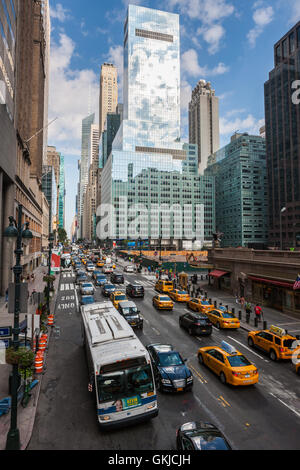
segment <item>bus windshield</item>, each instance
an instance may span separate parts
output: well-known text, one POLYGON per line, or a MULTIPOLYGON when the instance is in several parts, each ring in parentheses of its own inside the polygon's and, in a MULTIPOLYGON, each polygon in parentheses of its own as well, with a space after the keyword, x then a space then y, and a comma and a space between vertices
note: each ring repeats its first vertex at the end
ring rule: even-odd
POLYGON ((150 365, 146 365, 123 370, 97 376, 98 397, 99 403, 107 401, 114 401, 140 394, 154 391, 154 387, 152 375, 152 371, 150 365))

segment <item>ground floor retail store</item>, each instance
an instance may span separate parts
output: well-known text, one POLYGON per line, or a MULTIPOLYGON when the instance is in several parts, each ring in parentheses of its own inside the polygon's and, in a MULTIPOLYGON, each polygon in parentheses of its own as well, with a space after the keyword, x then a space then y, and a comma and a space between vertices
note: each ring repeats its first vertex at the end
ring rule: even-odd
POLYGON ((294 312, 300 314, 300 290, 293 290, 293 283, 289 281, 281 279, 270 279, 258 276, 248 275, 248 279, 252 282, 252 293, 253 301, 260 303, 260 304, 268 307, 277 309, 277 310, 294 312))

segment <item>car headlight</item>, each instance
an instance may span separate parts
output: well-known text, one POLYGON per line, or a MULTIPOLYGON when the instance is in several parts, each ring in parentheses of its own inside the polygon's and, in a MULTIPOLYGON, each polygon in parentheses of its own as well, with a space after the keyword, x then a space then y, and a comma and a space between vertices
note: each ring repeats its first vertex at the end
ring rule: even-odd
POLYGON ((167 379, 163 379, 160 381, 164 384, 171 384, 171 381, 167 379))
POLYGON ((187 382, 189 382, 193 381, 193 376, 191 376, 187 378, 187 382))

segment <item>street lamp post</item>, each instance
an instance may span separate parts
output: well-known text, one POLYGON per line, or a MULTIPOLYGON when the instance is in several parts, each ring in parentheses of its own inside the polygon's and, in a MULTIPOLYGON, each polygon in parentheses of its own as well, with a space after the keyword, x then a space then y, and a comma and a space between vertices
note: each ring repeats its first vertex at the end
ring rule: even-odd
POLYGON ((50 314, 50 285, 51 265, 51 261, 53 246, 54 237, 53 233, 50 233, 49 236, 48 240, 49 242, 49 250, 48 267, 48 271, 47 290, 47 316, 51 315, 50 314))
MULTIPOLYGON (((16 248, 14 252, 16 256, 16 263, 13 269, 14 274, 15 290, 14 321, 12 345, 16 351, 19 349, 19 341, 20 327, 19 323, 20 305, 20 291, 22 267, 21 264, 21 257, 23 253, 22 242, 25 244, 30 243, 33 237, 32 233, 29 229, 29 222, 22 223, 23 206, 19 203, 18 208, 18 222, 11 216, 9 219, 10 223, 4 232, 4 237, 11 241, 16 241, 16 248)), ((20 439, 19 430, 17 426, 17 410, 18 402, 17 398, 18 392, 18 364, 13 364, 13 371, 11 387, 11 419, 10 428, 7 435, 6 450, 20 450, 20 439)))
POLYGON ((142 255, 141 244, 141 237, 138 238, 139 244, 139 246, 140 250, 139 248, 140 254, 140 259, 142 255))
POLYGON ((282 214, 286 211, 286 207, 283 207, 280 212, 280 248, 281 252, 283 248, 282 233, 282 214))

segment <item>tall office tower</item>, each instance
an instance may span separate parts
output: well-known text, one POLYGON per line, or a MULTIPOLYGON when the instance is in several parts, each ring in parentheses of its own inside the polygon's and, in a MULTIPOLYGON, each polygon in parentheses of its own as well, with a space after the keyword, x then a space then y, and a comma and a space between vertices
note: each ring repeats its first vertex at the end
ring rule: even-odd
POLYGON ((65 196, 66 192, 65 189, 65 175, 64 160, 64 156, 60 155, 60 170, 59 191, 59 195, 58 216, 58 226, 61 228, 65 228, 65 196))
POLYGON ((100 85, 100 90, 99 113, 99 118, 100 136, 103 131, 105 126, 106 116, 108 112, 115 112, 118 102, 118 94, 117 73, 117 69, 113 64, 105 63, 101 66, 100 85))
POLYGON ((42 190, 48 202, 49 208, 49 216, 48 221, 49 227, 49 234, 56 230, 57 210, 57 186, 54 167, 51 165, 43 165, 42 186, 42 190))
MULTIPOLYGON (((129 4, 124 30, 124 100, 123 119, 113 142, 111 154, 102 155, 103 167, 101 181, 101 190, 102 204, 107 203, 114 206, 115 216, 110 219, 111 233, 109 238, 122 239, 140 237, 149 239, 152 246, 158 246, 161 237, 163 245, 179 247, 183 238, 189 239, 189 246, 195 235, 196 222, 201 220, 201 229, 197 234, 196 238, 201 241, 209 239, 214 229, 213 177, 198 176, 197 151, 196 145, 180 143, 180 68, 179 15, 129 4), (138 233, 132 233, 132 215, 127 212, 139 204, 147 211, 137 210, 139 224, 138 233), (162 207, 167 210, 166 206, 176 205, 178 210, 177 215, 159 213, 162 207), (182 233, 184 220, 184 229, 189 228, 182 233)), ((102 230, 99 222, 97 232, 102 230)), ((100 233, 101 239, 105 233, 100 233)))
POLYGON ((300 130, 300 105, 297 99, 299 86, 297 82, 300 78, 300 64, 299 60, 300 50, 300 21, 274 45, 274 60, 275 66, 269 75, 269 79, 265 84, 265 115, 269 205, 269 244, 275 246, 280 246, 282 241, 283 248, 300 246, 300 144, 299 140, 300 130))
POLYGON ((4 295, 12 276, 11 268, 13 261, 13 250, 9 250, 5 249, 5 244, 2 233, 8 224, 8 217, 15 214, 14 196, 15 192, 16 159, 17 139, 14 124, 16 95, 15 94, 16 53, 16 33, 18 13, 16 1, 4 0, 0 7, 0 295, 4 295))
POLYGON ((89 158, 90 162, 88 179, 88 183, 84 197, 83 225, 83 238, 90 240, 94 239, 93 238, 94 228, 94 216, 96 213, 96 203, 97 179, 99 164, 99 126, 94 124, 91 127, 89 143, 89 158))
POLYGON ((216 219, 217 230, 223 233, 222 242, 223 247, 253 247, 261 248, 267 243, 268 217, 266 163, 266 146, 265 139, 260 136, 250 135, 246 134, 235 134, 231 139, 230 143, 209 157, 208 164, 205 174, 215 177, 216 219))
POLYGON ((44 101, 44 123, 45 127, 43 133, 43 164, 47 166, 47 157, 48 135, 48 126, 47 128, 48 120, 49 91, 50 73, 50 48, 51 26, 50 15, 49 0, 42 0, 42 15, 44 28, 45 50, 45 59, 44 57, 45 65, 45 78, 44 101))
POLYGON ((95 114, 92 114, 82 120, 82 139, 81 148, 80 173, 80 177, 79 184, 80 182, 79 205, 79 212, 78 216, 79 230, 79 238, 83 237, 82 236, 82 226, 83 204, 83 197, 86 190, 88 184, 89 168, 91 161, 91 157, 89 151, 90 145, 91 127, 94 123, 95 118, 95 114))
POLYGON ((61 153, 57 152, 56 147, 52 146, 47 146, 46 165, 53 166, 55 175, 55 178, 57 190, 56 192, 57 194, 57 201, 55 209, 56 209, 56 217, 58 216, 59 194, 60 174, 60 159, 61 153))
POLYGON ((198 161, 200 174, 202 174, 207 166, 208 157, 219 149, 220 145, 219 126, 219 98, 215 96, 215 91, 211 87, 211 83, 204 80, 200 80, 192 92, 192 98, 189 104, 189 142, 198 145, 198 161))
POLYGON ((116 114, 120 115, 120 122, 122 122, 123 118, 123 105, 122 103, 118 103, 116 110, 116 114))

